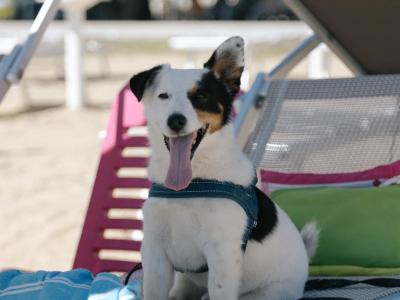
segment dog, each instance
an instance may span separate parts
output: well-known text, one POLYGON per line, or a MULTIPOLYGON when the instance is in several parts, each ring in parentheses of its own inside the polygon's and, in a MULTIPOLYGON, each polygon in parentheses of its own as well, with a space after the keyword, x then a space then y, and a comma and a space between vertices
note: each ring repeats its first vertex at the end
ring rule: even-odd
MULTIPOLYGON (((246 229, 248 217, 242 207, 233 201, 224 197, 205 198, 200 195, 194 198, 182 199, 150 196, 143 206, 144 236, 141 250, 144 272, 144 300, 190 299, 233 300, 289 300, 301 298, 308 273, 308 263, 317 246, 319 232, 314 224, 306 225, 300 233, 286 214, 263 193, 254 188, 258 205, 257 222, 243 248, 243 236, 246 229)), ((167 65, 160 65, 133 76, 130 81, 131 91, 143 102, 148 123, 148 135, 151 148, 151 157, 149 161, 149 177, 151 181, 173 192, 186 189, 196 177, 216 182, 228 182, 239 188, 251 186, 255 175, 254 167, 242 151, 235 139, 230 118, 234 99, 240 88, 240 80, 244 65, 244 40, 239 37, 232 37, 221 44, 214 52, 202 69, 175 69, 167 65)))

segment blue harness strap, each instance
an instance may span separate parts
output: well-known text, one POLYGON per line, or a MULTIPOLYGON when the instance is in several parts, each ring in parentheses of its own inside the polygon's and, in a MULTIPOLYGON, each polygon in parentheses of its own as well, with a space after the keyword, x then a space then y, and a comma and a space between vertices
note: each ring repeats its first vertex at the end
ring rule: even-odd
MULTIPOLYGON (((232 200, 241 206, 247 215, 247 225, 242 240, 242 249, 245 250, 253 229, 257 226, 258 206, 258 202, 255 190, 255 186, 257 182, 256 176, 252 183, 247 187, 235 184, 231 182, 225 182, 214 180, 197 178, 193 179, 188 187, 179 191, 171 190, 160 184, 152 183, 149 193, 149 197, 170 198, 174 199, 181 198, 224 198, 232 200)), ((195 271, 197 272, 203 272, 208 270, 206 266, 200 270, 195 271)))

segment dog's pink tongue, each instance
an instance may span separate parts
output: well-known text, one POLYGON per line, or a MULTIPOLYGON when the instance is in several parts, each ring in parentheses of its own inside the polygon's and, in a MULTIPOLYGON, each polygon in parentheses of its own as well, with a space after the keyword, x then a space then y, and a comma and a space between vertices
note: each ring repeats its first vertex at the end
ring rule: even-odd
POLYGON ((169 138, 170 158, 170 163, 168 171, 165 182, 165 186, 176 191, 181 190, 187 187, 190 183, 192 178, 191 159, 191 149, 193 137, 193 133, 188 135, 171 138, 169 138))

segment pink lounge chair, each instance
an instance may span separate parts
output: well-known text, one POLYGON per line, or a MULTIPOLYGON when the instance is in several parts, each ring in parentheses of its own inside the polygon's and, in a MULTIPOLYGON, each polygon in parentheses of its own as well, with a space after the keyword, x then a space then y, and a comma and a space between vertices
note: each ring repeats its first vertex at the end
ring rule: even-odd
POLYGON ((145 189, 149 187, 149 182, 147 178, 133 177, 119 177, 118 172, 122 168, 147 168, 147 158, 142 156, 129 156, 124 153, 124 149, 135 147, 148 147, 148 141, 146 136, 133 136, 128 130, 133 126, 142 126, 146 123, 143 111, 143 107, 135 98, 126 85, 118 95, 113 103, 106 136, 101 149, 101 156, 88 208, 74 263, 72 268, 85 268, 90 270, 95 274, 102 272, 128 272, 141 258, 129 261, 101 256, 103 253, 112 251, 135 252, 139 253, 141 241, 125 238, 107 238, 106 234, 107 230, 114 229, 125 233, 134 230, 142 230, 142 221, 133 213, 125 218, 113 218, 112 212, 119 209, 141 209, 144 197, 119 196, 115 194, 116 189, 124 190, 131 189, 145 189))

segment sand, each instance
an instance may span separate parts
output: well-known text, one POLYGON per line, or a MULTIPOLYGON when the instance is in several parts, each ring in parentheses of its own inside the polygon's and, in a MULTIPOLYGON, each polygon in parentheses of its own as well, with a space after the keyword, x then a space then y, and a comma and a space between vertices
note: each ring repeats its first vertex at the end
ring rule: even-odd
POLYGON ((0 219, 0 268, 14 267, 33 269, 69 269, 71 265, 80 231, 99 155, 99 140, 96 133, 104 126, 107 114, 107 110, 86 110, 72 113, 59 108, 51 110, 25 114, 14 118, 2 120, 0 126, 1 145, 0 150, 0 219))

